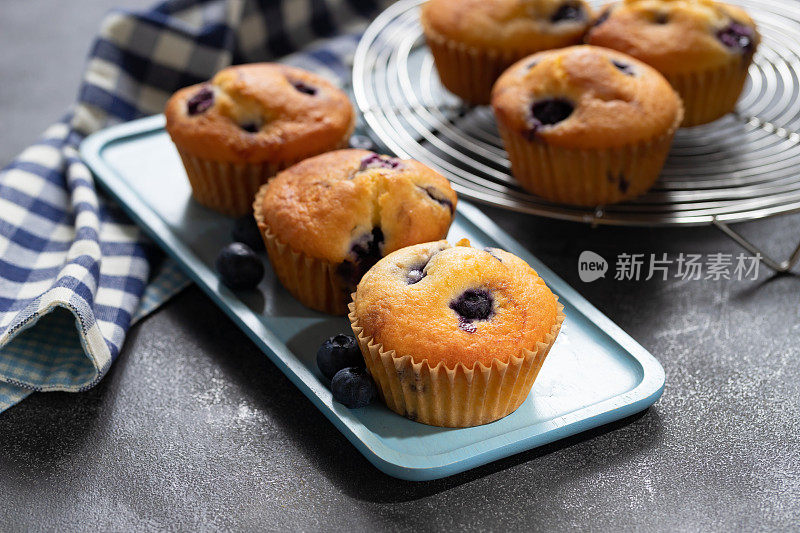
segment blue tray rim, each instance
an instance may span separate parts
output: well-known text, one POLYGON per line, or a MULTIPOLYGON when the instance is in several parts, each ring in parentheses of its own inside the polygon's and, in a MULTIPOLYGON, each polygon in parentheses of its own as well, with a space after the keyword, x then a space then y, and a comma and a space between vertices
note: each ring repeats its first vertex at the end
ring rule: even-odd
POLYGON ((270 359, 350 442, 375 466, 386 474, 409 481, 424 481, 445 477, 621 419, 646 409, 658 400, 664 390, 665 374, 662 366, 651 354, 473 205, 460 201, 457 208, 472 225, 498 243, 499 247, 517 255, 533 266, 553 290, 594 323, 633 357, 641 366, 642 378, 636 387, 624 393, 582 408, 557 418, 482 441, 471 446, 479 448, 466 458, 460 457, 459 448, 441 454, 420 456, 402 453, 383 444, 345 408, 332 404, 329 389, 319 386, 316 379, 234 293, 218 283, 216 275, 185 245, 174 235, 160 216, 147 205, 103 159, 102 152, 108 146, 130 138, 152 134, 165 127, 164 115, 156 115, 110 127, 90 135, 80 144, 80 155, 104 187, 118 202, 123 209, 162 249, 182 266, 187 274, 270 359), (548 427, 543 433, 523 436, 539 426, 548 427), (502 438, 505 443, 499 446, 493 444, 502 438))

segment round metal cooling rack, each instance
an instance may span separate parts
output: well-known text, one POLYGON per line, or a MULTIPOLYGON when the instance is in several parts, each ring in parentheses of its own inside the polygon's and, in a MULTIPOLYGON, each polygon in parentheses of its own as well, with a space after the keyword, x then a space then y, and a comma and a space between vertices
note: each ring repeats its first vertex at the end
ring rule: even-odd
POLYGON ((786 262, 775 261, 729 226, 733 223, 800 211, 800 73, 800 13, 794 0, 749 0, 741 3, 758 23, 762 38, 736 111, 709 125, 679 130, 658 183, 646 194, 630 202, 588 209, 550 203, 521 189, 511 175, 510 168, 490 107, 468 107, 441 86, 419 24, 419 5, 425 0, 401 0, 382 13, 366 30, 354 57, 353 84, 355 99, 368 125, 383 144, 399 156, 420 160, 448 176, 460 196, 503 208, 554 218, 598 224, 649 226, 714 224, 754 255, 759 254, 763 263, 777 271, 788 271, 800 257, 800 245, 786 262))

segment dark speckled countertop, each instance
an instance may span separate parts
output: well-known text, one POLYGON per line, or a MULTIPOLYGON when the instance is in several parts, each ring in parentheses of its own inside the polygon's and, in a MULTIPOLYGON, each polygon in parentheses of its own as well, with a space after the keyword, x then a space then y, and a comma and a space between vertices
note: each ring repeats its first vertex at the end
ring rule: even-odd
MULTIPOLYGON (((137 530, 287 529, 312 530, 546 529, 551 530, 790 530, 800 522, 800 277, 770 277, 764 269, 758 281, 682 281, 616 282, 611 276, 587 285, 577 278, 577 257, 586 248, 612 259, 620 253, 739 253, 735 245, 715 229, 596 229, 486 209, 488 214, 662 361, 668 381, 662 399, 650 410, 618 423, 443 480, 423 483, 404 482, 385 476, 369 464, 247 338, 197 288, 191 288, 132 330, 120 358, 101 385, 83 394, 39 393, 0 416, 0 530, 38 529, 137 530)), ((1 3, 0 10, 0 161, 5 162, 63 112, 75 94, 83 58, 103 12, 115 3, 108 0, 88 0, 80 3, 34 1, 1 3)), ((780 256, 797 243, 799 216, 746 224, 745 232, 780 256)), ((149 0, 126 1, 134 7, 150 4, 149 0)))

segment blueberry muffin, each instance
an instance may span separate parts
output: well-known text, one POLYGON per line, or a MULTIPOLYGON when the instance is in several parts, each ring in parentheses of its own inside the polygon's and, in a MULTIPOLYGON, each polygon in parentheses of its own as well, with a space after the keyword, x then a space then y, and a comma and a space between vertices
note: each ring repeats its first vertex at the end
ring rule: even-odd
POLYGON ((250 212, 254 196, 259 187, 280 170, 304 158, 346 146, 355 122, 355 114, 347 95, 319 76, 300 69, 278 64, 261 63, 230 67, 218 72, 210 82, 181 89, 172 96, 166 106, 166 128, 176 146, 184 164, 195 199, 203 205, 227 215, 241 215, 250 212))
POLYGON ((421 9, 421 23, 443 86, 470 104, 488 104, 493 83, 504 70, 516 61, 535 52, 580 43, 591 21, 591 10, 584 0, 429 0, 421 9))
POLYGON ((282 284, 307 307, 334 314, 346 314, 351 295, 363 274, 383 256, 395 250, 414 244, 438 240, 445 237, 453 220, 457 199, 447 179, 419 162, 394 158, 363 150, 339 150, 305 160, 280 173, 259 190, 254 205, 255 217, 264 239, 271 264, 282 284))
POLYGON ((499 249, 475 249, 464 239, 453 248, 445 241, 421 244, 402 249, 386 256, 364 275, 354 296, 349 317, 369 370, 388 408, 413 420, 436 426, 467 427, 489 423, 515 411, 527 398, 539 371, 560 330, 564 315, 557 298, 528 264, 514 255, 499 249))
POLYGON ((760 41, 760 36, 752 19, 740 8, 708 0, 626 0, 607 7, 586 37, 587 43, 622 51, 652 66, 661 72, 678 92, 683 100, 685 111, 684 126, 693 126, 713 121, 733 110, 743 88, 754 53, 760 41))
POLYGON ((522 187, 552 202, 584 206, 594 206, 622 201, 642 194, 656 181, 668 152, 673 136, 683 117, 681 100, 669 83, 653 68, 620 52, 592 46, 576 46, 536 54, 519 61, 504 73, 494 86, 492 104, 515 177, 522 187))

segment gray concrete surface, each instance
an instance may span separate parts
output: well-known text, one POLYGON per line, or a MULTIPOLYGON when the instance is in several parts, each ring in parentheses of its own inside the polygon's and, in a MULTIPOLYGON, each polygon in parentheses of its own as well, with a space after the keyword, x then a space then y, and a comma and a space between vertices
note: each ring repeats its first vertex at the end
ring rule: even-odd
MULTIPOLYGON (((413 484, 392 479, 376 471, 200 291, 192 287, 133 330, 118 362, 101 385, 83 394, 41 393, 0 415, 0 530, 355 530, 643 530, 647 531, 796 530, 800 515, 800 278, 762 275, 758 281, 682 281, 616 282, 610 277, 586 285, 579 280, 576 266, 579 253, 588 248, 610 259, 621 253, 737 253, 736 246, 711 227, 686 230, 592 228, 487 209, 488 214, 660 359, 668 374, 665 395, 653 408, 630 419, 440 481, 413 484)), ((103 11, 114 2, 53 2, 37 1, 0 3, 0 160, 7 160, 61 113, 74 97, 83 57, 103 11)), ((777 253, 797 243, 799 217, 785 217, 747 225, 745 231, 777 253)))

